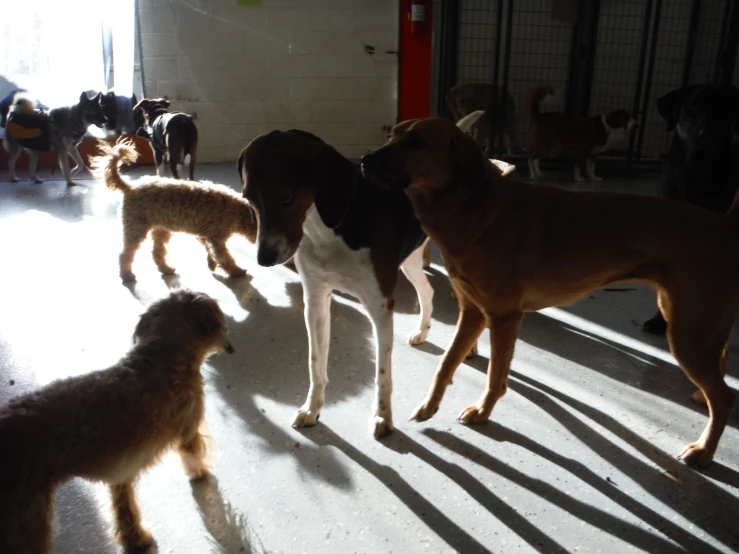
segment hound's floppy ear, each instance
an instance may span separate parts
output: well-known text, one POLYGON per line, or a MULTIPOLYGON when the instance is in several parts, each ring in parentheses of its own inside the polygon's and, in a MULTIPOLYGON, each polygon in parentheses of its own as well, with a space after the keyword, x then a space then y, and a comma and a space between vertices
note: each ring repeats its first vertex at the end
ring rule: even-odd
POLYGON ((450 144, 450 163, 457 176, 463 183, 474 184, 481 182, 491 169, 491 164, 473 138, 459 130, 454 136, 450 144))
POLYGON ((317 155, 308 161, 312 166, 312 179, 316 209, 326 227, 334 229, 342 222, 353 198, 357 186, 358 170, 352 162, 343 156, 331 146, 323 142, 317 145, 317 155))
POLYGON ((679 120, 681 107, 686 98, 695 90, 696 86, 691 86, 674 90, 661 97, 656 101, 656 105, 658 112, 664 120, 668 131, 674 130, 679 120))

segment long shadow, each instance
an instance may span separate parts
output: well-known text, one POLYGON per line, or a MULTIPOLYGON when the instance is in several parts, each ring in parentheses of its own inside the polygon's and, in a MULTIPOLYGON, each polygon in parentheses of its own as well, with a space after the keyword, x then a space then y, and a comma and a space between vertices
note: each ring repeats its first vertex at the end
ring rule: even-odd
POLYGON ((589 503, 578 500, 542 479, 530 477, 504 462, 450 433, 433 429, 423 429, 423 433, 444 447, 465 457, 565 510, 579 519, 620 539, 648 552, 695 552, 710 553, 718 550, 638 502, 609 483, 578 461, 556 453, 537 442, 514 431, 498 425, 475 426, 478 432, 494 440, 514 443, 558 465, 597 490, 673 540, 678 546, 640 527, 608 513, 589 503))
MULTIPOLYGON (((302 307, 302 287, 299 282, 286 283, 286 291, 290 299, 290 306, 282 308, 271 306, 263 295, 252 286, 249 279, 218 279, 232 291, 242 308, 250 314, 243 323, 229 323, 229 333, 237 351, 231 356, 220 356, 211 363, 217 373, 208 380, 259 441, 261 447, 272 455, 288 456, 300 464, 301 470, 313 478, 343 489, 350 488, 351 482, 346 470, 332 452, 325 452, 319 457, 311 448, 293 448, 294 439, 288 432, 291 421, 273 422, 257 404, 257 397, 265 397, 296 409, 304 402, 309 386, 308 363, 308 347, 302 307)), ((365 316, 350 307, 334 302, 332 306, 332 337, 329 355, 329 383, 326 393, 327 402, 322 411, 322 421, 330 421, 332 402, 355 396, 365 387, 372 386, 374 375, 374 350, 370 323, 365 316), (364 349, 368 355, 355 355, 364 349)), ((370 404, 366 407, 369 418, 370 404)))
POLYGON ((201 519, 212 538, 214 552, 254 554, 259 553, 264 553, 265 549, 253 528, 249 525, 246 517, 237 510, 223 497, 216 478, 211 475, 206 478, 191 482, 192 494, 199 507, 201 519))
MULTIPOLYGON (((689 398, 695 388, 679 367, 655 357, 589 332, 575 328, 539 313, 530 313, 525 316, 519 335, 520 340, 532 346, 544 350, 606 376, 618 382, 666 399, 704 414, 708 410, 693 403, 689 398)), ((733 410, 729 424, 734 427, 739 427, 739 410, 733 410)))
MULTIPOLYGON (((303 435, 321 447, 331 446, 341 451, 349 458, 370 473, 413 512, 420 516, 424 523, 455 551, 468 553, 479 552, 487 553, 492 552, 458 526, 432 503, 424 498, 412 487, 392 468, 379 463, 367 456, 324 425, 313 429, 303 431, 303 435)), ((412 455, 423 461, 456 483, 491 513, 535 549, 544 552, 566 552, 562 547, 520 515, 510 506, 493 494, 481 483, 458 465, 447 461, 434 454, 397 429, 392 435, 383 440, 384 445, 398 453, 412 455)))
MULTIPOLYGON (((735 527, 729 528, 727 524, 739 510, 739 499, 713 483, 696 470, 686 467, 680 462, 669 456, 610 416, 597 409, 512 370, 509 385, 511 389, 538 406, 549 415, 558 421, 591 450, 606 459, 618 470, 626 475, 660 501, 678 511, 696 526, 723 543, 739 550, 739 530, 735 527), (621 450, 604 436, 596 432, 553 399, 559 401, 594 421, 630 445, 654 464, 679 477, 682 487, 677 490, 667 478, 659 479, 654 469, 621 450)), ((705 475, 712 476, 712 471, 735 483, 739 478, 733 470, 715 462, 716 468, 707 470, 705 475)), ((484 425, 470 427, 488 436, 489 429, 484 425)), ((675 531, 665 527, 664 523, 657 527, 667 534, 675 531)), ((547 455, 540 447, 531 451, 537 454, 547 455)), ((556 463, 563 461, 551 455, 548 459, 556 463)), ((566 464, 562 467, 568 471, 575 466, 566 464)))

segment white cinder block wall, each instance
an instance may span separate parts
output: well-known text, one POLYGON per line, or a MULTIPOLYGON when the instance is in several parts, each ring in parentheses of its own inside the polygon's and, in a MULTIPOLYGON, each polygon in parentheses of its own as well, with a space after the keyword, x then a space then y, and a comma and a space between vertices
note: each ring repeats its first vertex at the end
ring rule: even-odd
POLYGON ((198 159, 203 162, 235 161, 241 149, 255 136, 274 129, 300 128, 315 133, 349 157, 356 158, 385 141, 382 125, 393 125, 396 119, 398 58, 385 52, 398 50, 398 0, 265 0, 240 4, 237 0, 140 0, 139 7, 143 61, 144 90, 147 97, 169 96, 173 109, 195 114, 200 135, 198 159), (365 45, 373 45, 376 54, 366 54, 365 45))

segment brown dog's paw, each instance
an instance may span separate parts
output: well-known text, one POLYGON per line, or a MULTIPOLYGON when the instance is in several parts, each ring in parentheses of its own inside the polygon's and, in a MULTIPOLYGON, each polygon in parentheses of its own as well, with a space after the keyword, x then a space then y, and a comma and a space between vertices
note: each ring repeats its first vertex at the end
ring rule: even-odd
POLYGON ((167 266, 163 266, 165 267, 160 267, 159 270, 162 275, 173 275, 177 272, 174 268, 167 266))
POLYGON ((207 256, 207 264, 210 271, 215 271, 217 267, 217 264, 215 260, 211 256, 207 256))
POLYGON ((130 272, 121 272, 120 275, 121 279, 124 283, 128 282, 132 282, 136 281, 136 278, 133 272, 128 271, 130 272))
POLYGON ((435 415, 438 410, 438 406, 429 401, 425 401, 412 413, 410 417, 410 421, 414 421, 418 422, 425 421, 429 419, 435 415))
POLYGON ((139 551, 147 548, 153 544, 153 536, 146 528, 141 525, 138 525, 134 527, 125 531, 126 532, 121 531, 119 534, 119 541, 123 547, 128 550, 139 551))
POLYGON ((460 414, 457 419, 460 423, 467 424, 483 423, 488 421, 490 414, 476 405, 478 404, 474 404, 464 409, 460 414))
POLYGON ((710 452, 698 442, 694 442, 687 445, 677 457, 678 459, 683 461, 686 465, 703 467, 707 467, 712 462, 713 456, 713 452, 710 452))
POLYGON ((232 270, 229 272, 229 277, 232 278, 238 278, 243 277, 247 275, 247 271, 241 268, 237 268, 232 270))
POLYGON ((707 406, 707 402, 703 393, 700 389, 697 389, 691 396, 692 401, 697 404, 701 406, 707 406))

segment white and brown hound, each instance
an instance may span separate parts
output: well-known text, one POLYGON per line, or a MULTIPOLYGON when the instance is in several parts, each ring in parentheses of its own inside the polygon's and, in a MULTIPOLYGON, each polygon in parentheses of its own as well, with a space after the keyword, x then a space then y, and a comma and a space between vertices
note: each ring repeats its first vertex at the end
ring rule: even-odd
POLYGON ((254 207, 259 222, 257 262, 264 267, 282 264, 293 257, 303 286, 306 322, 310 352, 310 386, 307 399, 294 418, 293 427, 311 426, 317 422, 324 400, 330 332, 330 303, 334 289, 359 298, 371 319, 376 343, 376 391, 370 419, 370 430, 376 438, 392 432, 393 426, 391 402, 394 294, 399 267, 417 290, 421 311, 418 327, 406 340, 411 344, 424 343, 430 327, 433 290, 423 270, 423 246, 427 240, 407 198, 402 193, 383 191, 366 183, 357 166, 315 135, 302 131, 272 131, 256 138, 242 152, 238 164, 243 186, 243 194, 254 207))

